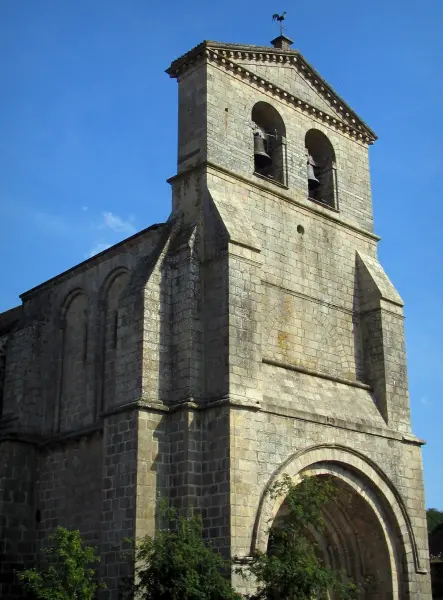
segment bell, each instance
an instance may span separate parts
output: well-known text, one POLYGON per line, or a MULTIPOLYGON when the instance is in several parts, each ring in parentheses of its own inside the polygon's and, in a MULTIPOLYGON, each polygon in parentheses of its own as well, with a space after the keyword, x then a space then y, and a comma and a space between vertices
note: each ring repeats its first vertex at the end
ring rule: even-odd
POLYGON ((313 189, 317 188, 320 184, 320 181, 316 178, 314 170, 314 166, 316 166, 316 164, 313 158, 309 155, 308 157, 307 164, 307 171, 308 185, 309 189, 313 189))
POLYGON ((254 136, 254 155, 256 166, 259 168, 264 168, 272 164, 272 160, 265 150, 264 139, 260 134, 256 133, 254 136))

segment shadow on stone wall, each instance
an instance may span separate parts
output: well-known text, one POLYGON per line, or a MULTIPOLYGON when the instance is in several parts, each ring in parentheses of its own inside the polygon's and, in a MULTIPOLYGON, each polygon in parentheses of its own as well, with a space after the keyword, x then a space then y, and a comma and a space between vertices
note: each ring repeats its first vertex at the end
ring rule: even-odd
POLYGON ((353 326, 354 354, 356 379, 363 383, 367 383, 365 375, 365 369, 363 352, 362 335, 360 312, 360 304, 361 288, 359 280, 358 266, 357 259, 355 263, 354 280, 353 305, 353 314, 352 318, 353 326))

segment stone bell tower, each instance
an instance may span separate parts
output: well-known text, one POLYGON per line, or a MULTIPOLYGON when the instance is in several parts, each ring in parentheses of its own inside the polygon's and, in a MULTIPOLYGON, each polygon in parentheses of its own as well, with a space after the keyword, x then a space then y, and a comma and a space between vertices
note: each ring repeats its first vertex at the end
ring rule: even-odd
POLYGON ((367 150, 377 137, 295 49, 288 38, 280 35, 270 47, 239 45, 205 41, 172 63, 167 73, 179 83, 178 169, 171 179, 173 212, 166 223, 156 224, 22 294, 19 308, 0 314, 0 597, 5 600, 22 600, 14 579, 17 567, 36 564, 42 541, 59 525, 77 529, 101 552, 100 573, 107 583, 100 600, 119 600, 123 578, 134 573, 123 553, 125 540, 153 533, 157 525, 155 506, 161 497, 183 510, 195 505, 202 513, 205 533, 227 557, 245 557, 256 549, 266 550, 268 525, 284 511, 284 499, 271 499, 268 488, 286 473, 296 481, 304 474, 329 478, 337 488, 337 501, 324 508, 325 529, 319 542, 325 564, 344 571, 361 587, 363 600, 431 600, 420 442, 411 432, 403 322, 403 302, 377 260, 367 150))
POLYGON ((411 433, 403 322, 403 302, 377 259, 377 236, 374 232, 367 147, 377 140, 373 131, 322 78, 285 36, 278 36, 271 47, 240 45, 205 41, 172 63, 167 73, 179 83, 178 173, 170 181, 173 192, 173 212, 182 232, 189 231, 186 263, 177 263, 177 301, 183 302, 173 348, 178 361, 168 402, 184 414, 181 437, 188 459, 181 475, 172 468, 170 483, 174 496, 202 507, 208 534, 230 556, 245 556, 255 548, 265 549, 268 522, 278 515, 282 502, 271 499, 266 490, 285 472, 297 479, 302 473, 330 477, 339 490, 337 504, 328 509, 322 546, 325 563, 343 569, 362 586, 364 598, 430 598, 420 441, 411 433))

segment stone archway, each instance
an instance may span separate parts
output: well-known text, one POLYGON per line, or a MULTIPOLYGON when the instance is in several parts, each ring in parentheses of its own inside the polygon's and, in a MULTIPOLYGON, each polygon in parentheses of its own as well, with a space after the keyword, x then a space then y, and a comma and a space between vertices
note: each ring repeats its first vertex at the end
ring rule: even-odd
MULTIPOLYGON (((391 555, 383 528, 370 504, 345 480, 333 473, 334 469, 317 466, 304 474, 328 479, 336 489, 336 496, 326 504, 323 510, 324 528, 322 532, 307 530, 306 534, 316 542, 320 557, 324 565, 343 573, 362 590, 360 598, 368 600, 390 599, 400 597, 395 592, 397 578, 395 560, 391 562, 391 555)), ((274 523, 284 520, 287 508, 284 500, 276 515, 274 523)), ((332 591, 330 595, 331 600, 336 600, 332 591)))
POLYGON ((409 519, 401 498, 395 488, 381 470, 368 459, 353 449, 333 444, 306 448, 294 455, 284 463, 271 479, 261 499, 253 534, 252 547, 265 551, 267 546, 269 525, 284 513, 284 497, 272 499, 267 490, 284 474, 288 474, 297 484, 304 475, 330 477, 338 491, 338 502, 325 506, 325 518, 326 526, 324 534, 317 539, 326 565, 343 570, 363 588, 362 600, 385 599, 402 599, 410 597, 409 581, 414 579, 415 572, 420 572, 421 567, 414 536, 409 519))

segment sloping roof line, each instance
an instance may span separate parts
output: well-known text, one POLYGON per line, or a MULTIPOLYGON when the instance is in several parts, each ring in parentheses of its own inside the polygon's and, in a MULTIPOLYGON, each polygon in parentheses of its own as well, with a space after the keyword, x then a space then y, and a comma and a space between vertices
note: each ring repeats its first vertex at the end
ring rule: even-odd
MULTIPOLYGON (((234 63, 235 57, 254 60, 260 63, 267 62, 273 63, 278 62, 290 63, 300 74, 304 78, 309 81, 317 92, 339 115, 327 115, 327 120, 334 119, 344 123, 352 130, 356 131, 358 137, 364 137, 368 143, 373 143, 377 138, 375 133, 335 91, 308 62, 298 50, 287 49, 283 50, 265 46, 242 45, 211 41, 206 40, 177 59, 173 61, 171 65, 166 71, 172 78, 176 77, 209 52, 211 58, 211 51, 220 54, 221 61, 228 59, 224 66, 229 68, 230 64, 247 75, 248 71, 243 65, 234 63)), ((319 111, 304 101, 296 99, 300 105, 304 105, 319 116, 319 111)), ((249 74, 256 80, 263 81, 268 87, 274 85, 253 73, 249 74)), ((295 97, 285 90, 278 89, 286 99, 295 97)))
POLYGON ((162 228, 165 224, 163 223, 156 223, 128 237, 106 249, 79 263, 26 291, 19 295, 20 299, 24 300, 38 290, 50 284, 57 283, 68 275, 70 275, 77 271, 79 272, 83 269, 86 269, 95 265, 104 258, 108 258, 120 251, 126 246, 131 246, 136 240, 149 232, 162 228))
POLYGON ((7 334, 13 327, 20 317, 22 310, 22 306, 20 305, 1 313, 0 314, 0 335, 7 334))

